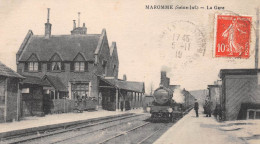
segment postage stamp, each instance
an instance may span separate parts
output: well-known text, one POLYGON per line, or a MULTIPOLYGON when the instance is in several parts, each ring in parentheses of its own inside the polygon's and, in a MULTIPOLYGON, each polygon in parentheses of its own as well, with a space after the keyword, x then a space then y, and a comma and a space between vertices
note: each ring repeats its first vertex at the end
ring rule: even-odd
POLYGON ((216 25, 215 30, 216 28, 215 39, 215 57, 225 57, 244 58, 249 58, 250 54, 250 34, 252 17, 247 16, 227 15, 216 15, 216 25))

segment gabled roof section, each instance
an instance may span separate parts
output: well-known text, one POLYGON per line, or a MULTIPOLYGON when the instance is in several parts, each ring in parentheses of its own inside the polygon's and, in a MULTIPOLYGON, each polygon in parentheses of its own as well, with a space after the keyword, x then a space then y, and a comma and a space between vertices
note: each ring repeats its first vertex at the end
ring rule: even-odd
POLYGON ((0 63, 0 76, 13 77, 23 79, 26 78, 22 76, 14 71, 10 68, 5 65, 1 62, 0 63))
POLYGON ((25 84, 39 85, 44 86, 50 86, 50 83, 46 82, 48 81, 44 81, 39 77, 24 75, 22 75, 26 78, 20 83, 25 84))
POLYGON ((63 61, 63 60, 59 53, 57 52, 55 52, 51 58, 50 61, 63 61))
POLYGON ((66 92, 68 91, 67 87, 63 84, 60 78, 56 76, 46 75, 44 75, 42 79, 43 80, 47 80, 53 87, 59 91, 66 92))
POLYGON ((112 42, 112 44, 110 48, 110 56, 114 55, 113 54, 113 52, 118 52, 116 51, 117 49, 116 42, 112 42))
POLYGON ((75 57, 73 60, 74 61, 86 61, 86 58, 84 57, 84 53, 83 55, 80 51, 75 57))
POLYGON ((72 61, 79 52, 83 54, 87 61, 90 60, 94 60, 94 54, 96 50, 101 39, 101 35, 99 34, 76 35, 52 35, 51 37, 47 39, 46 40, 44 36, 38 36, 30 34, 29 33, 30 40, 25 40, 29 38, 26 37, 24 41, 27 41, 27 44, 17 52, 22 54, 20 56, 18 60, 19 61, 25 61, 29 58, 32 53, 35 53, 41 61, 49 61, 53 55, 57 52, 58 52, 61 58, 65 61, 72 61))
POLYGON ((99 39, 97 47, 95 51, 95 55, 98 55, 101 49, 105 39, 106 39, 107 35, 106 37, 106 29, 103 29, 101 35, 100 39, 99 39))
POLYGON ((114 55, 117 60, 118 62, 118 55, 116 42, 112 42, 112 44, 110 48, 110 55, 112 58, 114 55))
POLYGON ((39 61, 39 60, 38 56, 34 53, 30 54, 32 55, 26 60, 29 61, 39 61))
POLYGON ((23 51, 26 45, 30 39, 33 35, 33 34, 32 30, 29 30, 26 36, 19 49, 17 53, 17 55, 20 55, 23 51))

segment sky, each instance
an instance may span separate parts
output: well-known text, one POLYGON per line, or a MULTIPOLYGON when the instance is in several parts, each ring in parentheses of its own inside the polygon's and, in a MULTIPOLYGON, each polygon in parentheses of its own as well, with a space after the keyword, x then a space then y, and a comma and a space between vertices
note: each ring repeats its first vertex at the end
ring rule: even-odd
POLYGON ((110 46, 113 41, 117 42, 118 53, 119 57, 119 79, 126 73, 128 81, 145 81, 146 91, 148 94, 152 84, 154 89, 159 86, 160 76, 160 71, 165 69, 169 78, 171 78, 171 84, 177 84, 188 90, 206 89, 208 85, 219 79, 218 75, 220 69, 247 68, 254 68, 255 27, 256 13, 256 7, 260 5, 260 0, 231 0, 227 1, 213 0, 97 0, 93 1, 89 0, 40 0, 0 0, 0 61, 16 71, 15 55, 26 35, 28 30, 32 30, 35 35, 43 35, 47 14, 47 8, 50 8, 50 21, 53 35, 69 34, 73 26, 73 21, 78 19, 77 13, 81 11, 80 23, 86 23, 87 33, 92 34, 100 34, 103 28, 106 28, 108 39, 110 46), (214 57, 215 25, 215 14, 227 14, 252 16, 253 22, 251 26, 250 45, 250 57, 247 59, 233 58, 224 58, 214 57), (173 5, 174 9, 177 6, 194 6, 205 7, 205 9, 193 10, 182 9, 172 10, 145 9, 146 5, 173 5), (214 6, 225 7, 225 10, 215 10, 214 6), (213 6, 212 10, 206 10, 207 7, 213 6), (183 50, 184 47, 190 50, 183 50))

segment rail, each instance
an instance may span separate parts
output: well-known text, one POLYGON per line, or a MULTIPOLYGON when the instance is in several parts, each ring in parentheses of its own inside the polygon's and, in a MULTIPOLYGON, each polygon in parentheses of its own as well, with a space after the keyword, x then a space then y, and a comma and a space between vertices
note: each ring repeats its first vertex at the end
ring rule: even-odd
MULTIPOLYGON (((137 115, 131 115, 114 118, 100 122, 89 124, 82 125, 82 123, 78 124, 82 126, 71 127, 73 128, 67 128, 67 129, 65 128, 60 130, 60 127, 58 130, 48 133, 44 133, 42 134, 38 133, 37 135, 33 135, 22 138, 21 139, 13 140, 8 141, 8 143, 12 144, 25 142, 33 140, 42 138, 55 135, 71 131, 76 130, 82 129, 83 128, 90 127, 98 125, 107 123, 111 122, 125 119, 135 117, 141 116, 141 114, 137 115)), ((3 142, 7 141, 5 140, 6 141, 1 141, 3 142)), ((91 132, 93 132, 92 130, 91 132)), ((20 138, 19 136, 18 138, 20 138)))

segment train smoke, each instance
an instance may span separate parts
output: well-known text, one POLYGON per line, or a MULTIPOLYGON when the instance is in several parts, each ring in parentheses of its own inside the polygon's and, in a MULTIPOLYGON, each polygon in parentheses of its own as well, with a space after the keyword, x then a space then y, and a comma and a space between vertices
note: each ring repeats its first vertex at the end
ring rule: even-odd
POLYGON ((176 102, 179 103, 184 103, 185 98, 183 94, 182 95, 182 91, 181 88, 178 88, 174 90, 173 97, 172 99, 176 102))

